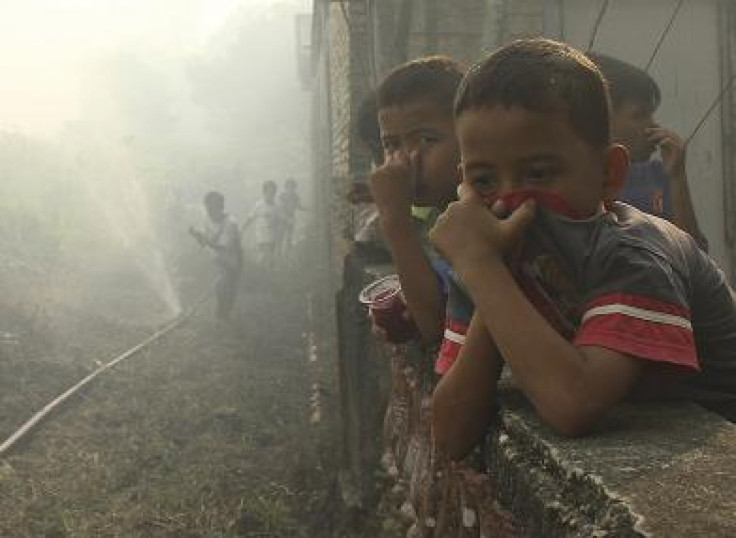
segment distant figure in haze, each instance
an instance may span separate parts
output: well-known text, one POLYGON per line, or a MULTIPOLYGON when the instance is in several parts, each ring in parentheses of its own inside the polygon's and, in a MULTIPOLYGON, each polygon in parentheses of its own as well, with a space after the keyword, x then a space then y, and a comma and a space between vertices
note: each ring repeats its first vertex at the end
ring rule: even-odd
POLYGON ((284 220, 276 203, 277 184, 270 180, 264 182, 262 188, 263 198, 256 203, 243 225, 244 232, 251 224, 255 224, 255 240, 258 253, 258 262, 264 268, 272 268, 274 264, 280 228, 284 220))
POLYGON ((218 320, 225 320, 229 318, 237 296, 240 282, 243 264, 243 253, 240 232, 237 222, 225 212, 225 202, 224 197, 220 192, 210 191, 204 196, 204 203, 208 218, 204 232, 190 227, 190 233, 201 246, 208 248, 212 251, 213 259, 218 275, 215 284, 216 316, 218 320))
POLYGON ((282 220, 281 224, 281 228, 278 239, 279 243, 278 247, 281 254, 285 254, 291 251, 293 244, 296 219, 296 212, 299 210, 303 211, 305 209, 302 204, 300 196, 297 190, 297 184, 294 179, 288 178, 285 182, 283 190, 278 199, 278 206, 282 220))

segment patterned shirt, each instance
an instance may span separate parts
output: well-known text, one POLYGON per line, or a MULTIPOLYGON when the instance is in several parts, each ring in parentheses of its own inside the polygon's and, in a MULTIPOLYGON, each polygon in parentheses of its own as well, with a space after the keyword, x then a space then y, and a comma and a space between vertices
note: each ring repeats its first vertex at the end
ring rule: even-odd
POLYGON ((469 295, 450 265, 443 260, 437 260, 433 264, 443 283, 445 294, 445 327, 442 342, 435 363, 435 372, 440 375, 446 374, 458 356, 461 349, 465 342, 466 335, 474 310, 474 305, 469 295))
POLYGON ((540 208, 537 218, 528 231, 521 251, 512 263, 515 276, 531 301, 553 326, 577 346, 593 346, 606 348, 669 368, 652 370, 655 375, 674 370, 693 375, 680 376, 678 394, 702 402, 736 400, 736 296, 716 263, 702 251, 691 237, 667 221, 640 211, 624 203, 614 202, 608 210, 588 219, 577 220, 540 208))
MULTIPOLYGON (((509 261, 510 267, 520 287, 535 307, 558 332, 577 346, 603 347, 658 365, 646 372, 663 378, 674 372, 682 374, 673 378, 671 393, 705 403, 736 401, 736 296, 716 263, 700 249, 692 238, 667 221, 640 211, 624 203, 614 202, 609 209, 587 219, 569 218, 562 209, 548 210, 549 204, 540 203, 534 223, 528 229, 522 244, 509 261)), ((448 289, 448 313, 445 336, 437 364, 438 373, 445 373, 459 353, 472 312, 472 303, 457 280, 450 279, 448 289)))

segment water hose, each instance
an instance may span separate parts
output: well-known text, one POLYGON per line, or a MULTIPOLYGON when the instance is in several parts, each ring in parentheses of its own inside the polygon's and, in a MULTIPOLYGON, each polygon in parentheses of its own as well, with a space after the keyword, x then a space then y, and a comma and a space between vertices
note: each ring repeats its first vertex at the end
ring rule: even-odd
POLYGON ((0 445, 0 457, 6 455, 14 446, 40 423, 72 396, 104 372, 114 367, 118 364, 137 354, 151 344, 155 342, 181 324, 192 315, 195 311, 209 296, 211 292, 207 291, 187 310, 174 318, 143 341, 119 355, 110 361, 100 366, 77 383, 58 396, 37 412, 0 445))

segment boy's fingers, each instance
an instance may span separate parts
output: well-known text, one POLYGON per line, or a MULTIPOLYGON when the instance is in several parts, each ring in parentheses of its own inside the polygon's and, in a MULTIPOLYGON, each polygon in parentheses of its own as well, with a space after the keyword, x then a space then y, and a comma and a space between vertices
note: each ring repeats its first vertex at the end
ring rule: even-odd
POLYGON ((468 200, 479 199, 479 198, 475 190, 467 183, 463 182, 458 186, 457 191, 458 196, 459 200, 468 200))
POLYGON ((652 136, 649 138, 652 143, 659 145, 674 144, 679 141, 667 134, 661 134, 656 136, 652 136))
POLYGON ((649 141, 658 144, 664 144, 666 143, 679 146, 683 146, 685 141, 676 133, 668 129, 660 128, 654 128, 647 131, 647 137, 649 141))
POLYGON ((414 150, 407 154, 407 158, 408 160, 406 164, 410 169, 410 177, 413 195, 415 196, 417 187, 421 180, 422 168, 422 159, 418 150, 414 150))
POLYGON ((386 167, 400 162, 400 157, 398 151, 391 151, 386 153, 384 161, 381 168, 386 167))
POLYGON ((527 200, 507 218, 503 222, 505 227, 508 227, 515 234, 522 234, 534 219, 536 212, 536 204, 534 200, 527 200))
POLYGON ((473 187, 464 183, 459 191, 459 201, 460 207, 471 208, 482 208, 485 213, 487 210, 487 203, 476 191, 473 187))
POLYGON ((397 150, 387 155, 386 160, 379 170, 390 171, 394 171, 391 173, 395 173, 400 170, 402 174, 410 173, 413 174, 413 168, 410 156, 405 151, 397 150))
POLYGON ((454 177, 455 181, 458 186, 462 184, 463 182, 462 168, 458 165, 455 171, 455 175, 454 177))
POLYGON ((407 166, 411 166, 411 159, 409 155, 406 151, 402 150, 397 150, 392 153, 392 160, 397 164, 407 166))
POLYGON ((501 199, 497 199, 490 208, 492 212, 497 218, 501 219, 507 217, 509 212, 505 202, 501 199))
POLYGON ((416 186, 422 176, 423 170, 423 161, 421 153, 417 150, 413 150, 409 155, 409 163, 412 168, 413 172, 413 180, 416 186))
POLYGON ((676 131, 665 127, 653 127, 645 129, 646 134, 651 135, 665 135, 680 138, 676 131))

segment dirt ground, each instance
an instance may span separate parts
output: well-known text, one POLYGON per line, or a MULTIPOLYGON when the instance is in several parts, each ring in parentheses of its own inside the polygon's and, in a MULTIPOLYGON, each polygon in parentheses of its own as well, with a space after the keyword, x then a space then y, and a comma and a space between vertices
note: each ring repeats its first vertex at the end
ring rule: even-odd
MULTIPOLYGON (((316 408, 323 399, 327 408, 332 390, 310 350, 310 322, 306 315, 310 286, 309 278, 264 276, 246 285, 233 324, 224 327, 211 320, 211 303, 204 303, 194 315, 148 349, 100 377, 0 461, 0 537, 294 537, 379 536, 372 523, 363 521, 360 529, 351 528, 341 514, 335 488, 336 437, 327 413, 316 408)), ((64 289, 23 303, 8 299, 0 304, 0 442, 35 411, 93 369, 148 336, 162 320, 154 295, 128 274, 106 282, 105 291, 64 289)))

